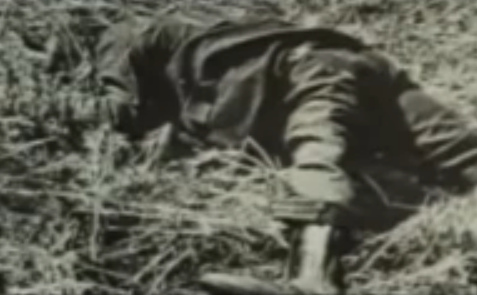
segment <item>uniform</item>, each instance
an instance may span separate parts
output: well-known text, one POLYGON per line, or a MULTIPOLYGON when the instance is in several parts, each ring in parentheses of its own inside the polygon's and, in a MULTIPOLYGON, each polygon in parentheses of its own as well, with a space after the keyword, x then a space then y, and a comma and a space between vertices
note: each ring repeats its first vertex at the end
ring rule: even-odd
MULTIPOLYGON (((208 145, 223 147, 239 146, 247 137, 252 137, 271 154, 279 156, 287 168, 285 174, 292 194, 298 196, 285 203, 298 210, 277 206, 276 217, 283 220, 327 224, 342 228, 353 228, 381 222, 373 218, 373 200, 361 209, 364 195, 356 186, 363 170, 379 178, 382 170, 375 168, 380 166, 397 168, 402 175, 419 177, 420 181, 467 188, 477 182, 477 132, 469 128, 457 114, 428 95, 399 68, 378 52, 352 37, 333 30, 321 28, 303 28, 278 20, 197 22, 164 16, 139 33, 128 35, 128 29, 108 32, 99 47, 98 75, 107 92, 106 98, 113 100, 109 108, 118 129, 137 137, 167 121, 174 122, 179 131, 208 145)), ((413 193, 422 193, 420 182, 410 186, 413 193)), ((400 214, 389 221, 394 222, 401 218, 400 214)))
POLYGON ((343 207, 354 202, 357 197, 350 179, 352 172, 376 160, 377 155, 384 155, 386 162, 412 174, 418 173, 423 179, 446 181, 452 184, 473 183, 477 180, 477 136, 457 115, 427 95, 398 68, 384 57, 353 38, 333 31, 319 28, 305 29, 283 22, 269 20, 253 23, 246 22, 233 24, 222 22, 207 24, 164 16, 141 31, 131 32, 134 25, 120 26, 114 31, 108 32, 99 47, 99 75, 112 100, 120 100, 113 107, 118 128, 137 137, 167 120, 175 121, 186 132, 209 144, 217 146, 236 146, 247 136, 252 136, 271 153, 279 155, 290 168, 289 178, 303 195, 339 204, 343 207))

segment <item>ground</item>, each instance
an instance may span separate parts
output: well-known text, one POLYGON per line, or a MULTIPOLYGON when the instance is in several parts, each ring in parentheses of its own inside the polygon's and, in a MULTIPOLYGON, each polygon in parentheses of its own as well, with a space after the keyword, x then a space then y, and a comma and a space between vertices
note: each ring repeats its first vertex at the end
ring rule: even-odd
MULTIPOLYGON (((279 228, 268 216, 268 202, 284 193, 276 177, 277 163, 265 155, 243 162, 243 154, 208 151, 182 160, 160 161, 164 143, 156 136, 140 144, 132 144, 110 129, 101 112, 102 107, 94 77, 94 54, 92 49, 100 32, 109 24, 132 14, 148 16, 154 11, 196 5, 208 11, 216 10, 235 15, 243 13, 272 14, 301 22, 305 25, 321 24, 352 33, 379 46, 405 67, 436 96, 462 113, 472 127, 475 123, 477 99, 477 26, 474 20, 477 15, 477 3, 473 0, 264 0, 230 1, 106 0, 2 0, 0 4, 0 194, 0 263, 1 283, 11 295, 92 294, 163 294, 166 289, 184 286, 188 280, 207 270, 219 270, 275 278, 281 275, 280 260, 286 252, 280 239, 279 228), (49 63, 50 56, 61 62, 49 63)), ((370 236, 362 246, 346 258, 352 294, 477 294, 477 196, 470 194, 464 197, 449 196, 448 200, 422 208, 422 212, 389 233, 370 236)))

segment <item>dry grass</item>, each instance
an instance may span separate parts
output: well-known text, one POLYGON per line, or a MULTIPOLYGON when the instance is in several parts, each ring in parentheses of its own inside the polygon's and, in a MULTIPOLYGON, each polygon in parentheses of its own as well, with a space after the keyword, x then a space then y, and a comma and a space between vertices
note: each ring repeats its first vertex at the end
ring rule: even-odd
MULTIPOLYGON (((309 24, 317 22, 357 33, 364 38, 378 40, 381 47, 410 69, 414 76, 426 83, 429 89, 448 104, 452 104, 472 120, 475 115, 477 58, 476 26, 477 4, 472 0, 359 0, 291 0, 221 1, 111 0, 69 1, 51 0, 35 1, 5 0, 0 2, 0 192, 2 200, 0 219, 0 267, 9 294, 160 294, 169 287, 182 285, 186 280, 206 270, 224 270, 242 273, 252 272, 261 276, 274 277, 280 274, 279 262, 284 253, 279 240, 277 227, 267 215, 268 200, 283 193, 275 176, 276 169, 266 158, 238 161, 245 156, 240 153, 209 151, 198 156, 167 162, 158 161, 161 142, 152 139, 140 145, 133 145, 109 130, 101 115, 101 105, 94 79, 92 46, 97 40, 98 33, 108 24, 134 12, 148 17, 153 10, 174 6, 201 5, 207 9, 226 7, 227 13, 239 15, 245 12, 280 14, 309 24), (47 51, 58 42, 69 45, 67 51, 57 53, 64 57, 52 74, 47 74, 47 51)), ((476 294, 475 288, 463 286, 476 281, 477 197, 469 197, 423 209, 422 213, 387 234, 369 240, 349 258, 350 278, 355 293, 476 294)))

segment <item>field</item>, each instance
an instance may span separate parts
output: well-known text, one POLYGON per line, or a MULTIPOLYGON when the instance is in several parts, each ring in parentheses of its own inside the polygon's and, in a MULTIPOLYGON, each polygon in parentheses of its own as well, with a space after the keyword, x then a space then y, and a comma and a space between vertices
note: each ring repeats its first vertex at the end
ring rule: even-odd
MULTIPOLYGON (((318 23, 355 34, 383 49, 404 66, 433 94, 459 111, 473 125, 477 116, 477 2, 473 0, 215 0, 127 0, 0 0, 0 214, 0 281, 1 293, 14 295, 163 294, 167 289, 184 286, 188 280, 207 270, 224 271, 273 278, 280 276, 280 259, 286 254, 277 226, 268 215, 268 201, 284 193, 276 178, 277 164, 266 156, 240 161, 245 155, 231 152, 207 151, 183 159, 161 160, 164 150, 160 135, 139 143, 132 143, 110 129, 105 117, 98 87, 94 77, 94 47, 102 30, 110 24, 134 13, 148 18, 154 11, 195 5, 201 9, 238 16, 244 13, 271 14, 298 21, 306 25, 318 23)), ((351 294, 477 294, 477 196, 471 194, 462 198, 449 196, 448 200, 422 209, 420 213, 388 233, 371 237, 347 258, 351 294)))

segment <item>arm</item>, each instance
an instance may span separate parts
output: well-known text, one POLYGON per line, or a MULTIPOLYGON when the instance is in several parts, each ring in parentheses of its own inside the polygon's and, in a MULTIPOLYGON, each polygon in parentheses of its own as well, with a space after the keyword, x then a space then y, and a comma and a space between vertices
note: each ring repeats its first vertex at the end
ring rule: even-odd
MULTIPOLYGON (((336 208, 346 208, 353 197, 353 189, 349 178, 343 167, 343 161, 349 149, 349 141, 351 129, 360 115, 358 103, 356 79, 350 68, 344 67, 340 60, 342 54, 345 58, 349 53, 344 51, 337 55, 326 52, 317 52, 312 55, 298 60, 292 67, 290 74, 290 81, 292 89, 286 100, 287 105, 291 110, 287 122, 285 132, 285 144, 291 159, 291 166, 287 174, 287 179, 294 194, 301 197, 296 199, 305 204, 304 208, 308 208, 303 212, 295 212, 301 216, 294 216, 293 212, 289 212, 291 216, 275 216, 280 219, 302 219, 317 220, 320 207, 323 203, 334 204, 336 208)), ((336 221, 334 216, 329 216, 325 222, 332 223, 336 221)), ((333 211, 324 213, 334 215, 333 211)), ((296 201, 291 198, 290 202, 296 201)))
POLYGON ((350 149, 350 138, 361 113, 358 98, 357 80, 348 60, 350 53, 343 50, 339 52, 321 51, 298 59, 292 66, 289 78, 291 90, 285 101, 285 106, 291 110, 287 119, 284 142, 290 156, 290 165, 287 178, 292 193, 289 201, 277 202, 273 209, 277 219, 294 223, 301 223, 301 227, 297 227, 292 243, 293 254, 291 254, 290 266, 293 270, 293 263, 297 263, 297 277, 294 281, 295 286, 313 293, 338 293, 340 282, 336 281, 340 272, 340 260, 345 250, 343 237, 350 222, 347 218, 352 200, 355 196, 351 181, 344 168, 344 161, 350 149))
POLYGON ((111 122, 114 128, 127 133, 127 128, 125 128, 126 122, 131 123, 135 115, 135 106, 137 98, 135 94, 136 82, 131 67, 129 56, 132 41, 136 35, 135 28, 139 25, 134 22, 122 22, 110 28, 104 32, 96 49, 96 53, 97 59, 96 63, 98 79, 104 95, 98 103, 98 115, 101 119, 106 118, 108 122, 111 122))

